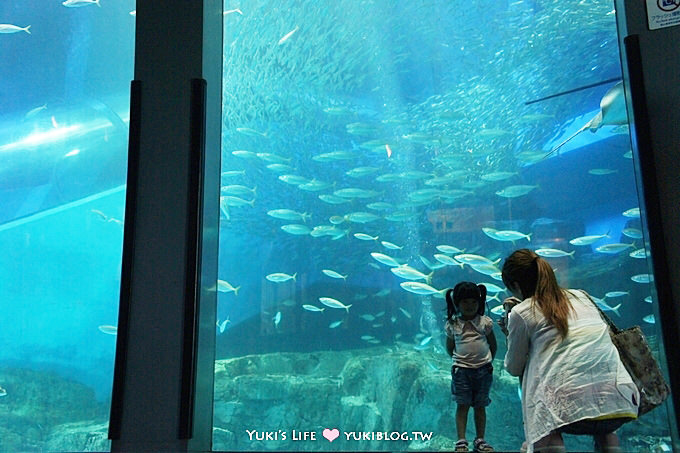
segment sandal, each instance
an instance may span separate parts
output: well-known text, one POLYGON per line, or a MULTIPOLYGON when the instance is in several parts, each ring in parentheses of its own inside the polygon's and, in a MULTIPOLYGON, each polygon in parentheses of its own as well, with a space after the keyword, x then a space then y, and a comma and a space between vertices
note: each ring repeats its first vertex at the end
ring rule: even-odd
POLYGON ((474 448, 473 452, 478 453, 486 453, 493 452, 494 450, 485 440, 481 438, 476 438, 473 444, 474 448))
POLYGON ((455 452, 467 452, 469 451, 468 446, 468 441, 465 439, 459 439, 455 444, 455 452))

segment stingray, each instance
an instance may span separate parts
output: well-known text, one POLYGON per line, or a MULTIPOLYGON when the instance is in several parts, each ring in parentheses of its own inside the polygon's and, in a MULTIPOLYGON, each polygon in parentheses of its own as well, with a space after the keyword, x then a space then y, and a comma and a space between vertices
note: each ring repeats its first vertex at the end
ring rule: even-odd
POLYGON ((624 93, 623 84, 619 82, 609 89, 600 102, 600 111, 589 121, 582 127, 570 136, 553 148, 549 153, 544 156, 545 159, 558 150, 576 136, 587 129, 594 133, 602 126, 611 125, 621 125, 628 124, 628 120, 624 93))

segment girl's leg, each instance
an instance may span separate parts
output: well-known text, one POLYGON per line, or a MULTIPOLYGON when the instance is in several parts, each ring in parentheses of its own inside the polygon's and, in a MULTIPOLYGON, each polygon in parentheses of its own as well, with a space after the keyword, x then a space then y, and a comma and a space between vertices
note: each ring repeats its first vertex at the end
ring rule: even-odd
POLYGON ((485 434, 486 416, 485 411, 485 407, 482 406, 476 407, 473 407, 476 433, 476 438, 480 439, 479 438, 483 439, 485 434))
POLYGON ((456 427, 459 440, 460 439, 465 439, 466 435, 467 422, 469 407, 469 405, 458 404, 456 412, 456 427))

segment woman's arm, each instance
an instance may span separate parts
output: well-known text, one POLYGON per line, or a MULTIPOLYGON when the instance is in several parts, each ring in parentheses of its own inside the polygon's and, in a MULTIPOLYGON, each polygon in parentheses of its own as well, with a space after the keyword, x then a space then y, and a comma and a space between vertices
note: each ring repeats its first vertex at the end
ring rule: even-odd
POLYGON ((529 348, 529 338, 526 324, 523 318, 515 311, 510 311, 508 318, 508 324, 507 351, 504 362, 506 370, 513 376, 522 376, 527 359, 529 348))

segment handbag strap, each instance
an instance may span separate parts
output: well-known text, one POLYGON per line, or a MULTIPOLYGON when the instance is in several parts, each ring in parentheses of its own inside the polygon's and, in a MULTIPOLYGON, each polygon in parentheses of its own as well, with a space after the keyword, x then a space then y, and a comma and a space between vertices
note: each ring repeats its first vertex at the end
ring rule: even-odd
POLYGON ((591 301, 600 314, 600 315, 603 320, 609 327, 609 328, 613 334, 617 334, 620 330, 608 316, 604 312, 589 294, 584 290, 578 290, 582 293, 591 301))

